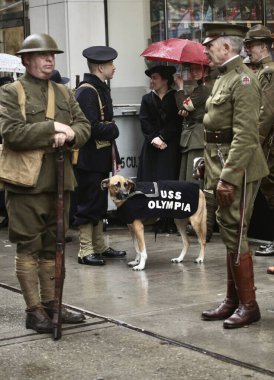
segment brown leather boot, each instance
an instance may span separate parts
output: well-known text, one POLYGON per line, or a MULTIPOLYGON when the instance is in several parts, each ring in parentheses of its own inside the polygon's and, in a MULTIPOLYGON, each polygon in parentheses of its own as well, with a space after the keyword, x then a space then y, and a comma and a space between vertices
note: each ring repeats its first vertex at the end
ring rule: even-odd
POLYGON ((227 319, 223 322, 223 327, 231 329, 234 328, 238 328, 246 326, 259 320, 261 316, 259 308, 255 298, 254 276, 253 269, 252 257, 250 252, 246 252, 240 256, 240 264, 235 266, 234 262, 235 258, 235 254, 230 254, 231 266, 232 272, 236 286, 237 291, 240 301, 238 309, 227 319))
POLYGON ((227 254, 227 293, 226 297, 222 303, 215 309, 207 310, 202 313, 202 319, 210 321, 221 320, 225 319, 232 315, 237 308, 239 303, 238 297, 231 271, 230 264, 229 254, 227 254))
MULTIPOLYGON (((64 305, 62 305, 61 314, 62 319, 62 323, 71 324, 75 324, 83 322, 86 319, 84 314, 82 313, 67 309, 64 305)), ((54 301, 51 301, 47 303, 43 303, 43 305, 47 314, 49 318, 53 319, 54 309, 54 301)))
POLYGON ((38 332, 39 333, 51 333, 53 330, 53 325, 51 319, 49 318, 42 305, 38 305, 38 306, 28 309, 26 309, 27 316, 26 317, 26 328, 28 329, 32 329, 38 332))

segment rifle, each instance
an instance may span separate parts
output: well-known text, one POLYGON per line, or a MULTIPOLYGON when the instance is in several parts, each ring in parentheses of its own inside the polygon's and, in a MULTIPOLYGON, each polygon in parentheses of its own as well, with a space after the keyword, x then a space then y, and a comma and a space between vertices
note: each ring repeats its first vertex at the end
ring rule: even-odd
POLYGON ((64 216, 64 148, 60 146, 57 161, 57 221, 56 244, 55 271, 55 295, 54 300, 53 327, 53 336, 54 340, 59 340, 62 335, 62 299, 63 289, 65 274, 65 251, 64 216))

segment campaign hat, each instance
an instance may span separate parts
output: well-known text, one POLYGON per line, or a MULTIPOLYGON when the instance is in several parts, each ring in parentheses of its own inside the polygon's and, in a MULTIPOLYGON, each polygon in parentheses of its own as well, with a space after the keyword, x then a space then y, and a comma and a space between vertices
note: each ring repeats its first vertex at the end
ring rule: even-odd
POLYGON ((50 78, 50 80, 51 80, 57 83, 62 84, 67 84, 70 80, 70 79, 66 77, 62 77, 59 71, 58 70, 54 70, 50 78))
POLYGON ((159 73, 160 74, 162 78, 169 79, 171 78, 174 73, 175 75, 176 69, 174 66, 159 65, 155 65, 157 66, 152 66, 152 67, 146 70, 145 69, 145 74, 150 77, 151 77, 151 75, 155 73, 159 73))
POLYGON ((97 64, 110 62, 117 58, 118 54, 116 50, 110 47, 106 46, 93 46, 83 50, 82 55, 86 58, 87 58, 89 62, 97 64))
POLYGON ((205 39, 201 44, 206 45, 212 41, 220 37, 227 36, 235 36, 244 38, 246 33, 248 30, 247 26, 237 24, 227 23, 204 23, 203 25, 205 33, 205 39))
POLYGON ((244 39, 244 43, 248 42, 257 41, 274 41, 274 39, 272 36, 270 29, 265 26, 261 24, 256 24, 249 29, 244 39))

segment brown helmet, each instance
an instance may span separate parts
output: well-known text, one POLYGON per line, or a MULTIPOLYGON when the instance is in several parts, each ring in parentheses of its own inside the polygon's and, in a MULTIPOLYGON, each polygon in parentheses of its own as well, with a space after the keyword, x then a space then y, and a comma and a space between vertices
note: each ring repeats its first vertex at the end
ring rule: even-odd
POLYGON ((63 51, 59 49, 54 39, 50 36, 46 34, 32 34, 27 37, 24 40, 22 44, 21 49, 15 54, 17 55, 21 55, 25 53, 44 52, 52 52, 56 54, 64 53, 63 52, 63 51))

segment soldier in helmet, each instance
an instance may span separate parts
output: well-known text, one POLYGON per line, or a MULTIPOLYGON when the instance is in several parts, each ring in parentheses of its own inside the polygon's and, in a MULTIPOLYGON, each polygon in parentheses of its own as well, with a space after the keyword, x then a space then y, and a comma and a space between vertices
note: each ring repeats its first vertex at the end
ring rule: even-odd
MULTIPOLYGON (((30 187, 6 183, 6 202, 9 219, 9 237, 10 241, 17 244, 16 255, 16 272, 27 307, 26 312, 26 327, 41 333, 51 332, 53 327, 52 321, 53 311, 56 238, 56 203, 57 183, 56 160, 59 147, 65 147, 65 171, 64 175, 65 201, 65 225, 68 225, 69 202, 70 192, 74 190, 75 182, 70 156, 70 148, 82 146, 87 140, 90 134, 89 124, 74 98, 71 91, 66 87, 62 88, 50 80, 55 64, 55 54, 63 53, 51 36, 44 34, 33 34, 26 38, 17 54, 21 56, 26 70, 25 74, 19 78, 20 85, 25 98, 25 104, 19 103, 19 94, 15 82, 2 87, 0 99, 1 119, 0 125, 4 144, 10 149, 16 151, 29 151, 34 152, 41 149, 44 153, 37 183, 30 187), (51 119, 47 118, 48 112, 54 114, 51 119)), ((84 314, 70 311, 63 306, 62 313, 62 322, 67 323, 78 323, 84 320, 84 314)))
MULTIPOLYGON (((252 65, 254 63, 254 70, 257 78, 258 78, 262 91, 262 104, 259 121, 259 129, 260 139, 267 161, 270 172, 270 174, 262 180, 260 188, 268 203, 273 212, 273 218, 274 216, 274 132, 274 104, 273 100, 274 94, 274 63, 271 56, 271 47, 274 40, 270 30, 266 27, 260 24, 258 24, 251 27, 248 31, 245 37, 244 42, 245 49, 252 65)), ((274 241, 266 246, 260 246, 255 252, 255 256, 274 256, 274 241)), ((267 271, 270 274, 274 274, 274 266, 270 266, 267 271)), ((274 224, 273 227, 273 241, 274 239, 274 224)))
POLYGON ((215 309, 207 310, 202 313, 202 318, 207 321, 224 320, 223 324, 224 328, 239 328, 260 320, 260 311, 256 301, 252 258, 247 238, 247 232, 253 208, 253 202, 259 180, 268 174, 267 164, 259 141, 258 126, 261 98, 261 94, 258 80, 252 72, 243 62, 239 54, 243 44, 243 38, 247 28, 239 25, 214 23, 205 25, 206 38, 203 43, 206 47, 206 53, 212 65, 219 68, 219 76, 216 80, 211 93, 206 103, 206 110, 203 121, 205 128, 205 180, 208 188, 215 192, 218 206, 216 216, 222 239, 226 247, 227 269, 227 292, 225 300, 215 309))

